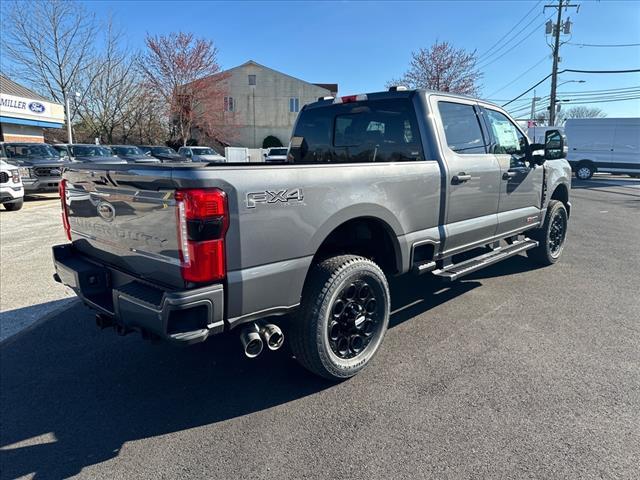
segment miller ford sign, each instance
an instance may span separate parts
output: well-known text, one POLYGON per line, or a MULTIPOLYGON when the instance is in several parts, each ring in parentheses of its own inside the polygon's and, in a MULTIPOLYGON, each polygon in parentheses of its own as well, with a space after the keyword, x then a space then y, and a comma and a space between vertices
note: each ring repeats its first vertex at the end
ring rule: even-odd
POLYGON ((26 98, 0 93, 0 116, 6 117, 10 117, 27 120, 33 120, 57 123, 64 123, 64 111, 62 105, 45 101, 26 98))

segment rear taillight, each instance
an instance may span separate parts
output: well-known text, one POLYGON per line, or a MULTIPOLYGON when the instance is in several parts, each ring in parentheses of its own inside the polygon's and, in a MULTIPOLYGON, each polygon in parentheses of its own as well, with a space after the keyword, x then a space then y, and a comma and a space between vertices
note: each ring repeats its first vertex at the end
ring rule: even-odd
POLYGON ((61 202, 62 212, 61 214, 63 226, 67 237, 71 242, 71 229, 69 221, 68 207, 67 202, 67 195, 66 180, 62 179, 59 183, 59 194, 61 202))
POLYGON ((182 276, 185 281, 197 283, 208 282, 224 279, 226 273, 225 250, 224 238, 228 227, 228 214, 226 194, 218 189, 187 189, 176 191, 175 198, 177 206, 178 236, 182 276))

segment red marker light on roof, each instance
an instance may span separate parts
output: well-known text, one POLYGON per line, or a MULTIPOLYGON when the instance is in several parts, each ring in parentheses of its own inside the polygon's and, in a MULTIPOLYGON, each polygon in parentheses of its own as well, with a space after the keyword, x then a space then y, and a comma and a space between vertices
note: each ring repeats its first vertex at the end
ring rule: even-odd
POLYGON ((353 95, 338 97, 335 99, 333 103, 351 103, 359 101, 366 101, 367 99, 367 95, 365 94, 360 94, 358 95, 353 95))

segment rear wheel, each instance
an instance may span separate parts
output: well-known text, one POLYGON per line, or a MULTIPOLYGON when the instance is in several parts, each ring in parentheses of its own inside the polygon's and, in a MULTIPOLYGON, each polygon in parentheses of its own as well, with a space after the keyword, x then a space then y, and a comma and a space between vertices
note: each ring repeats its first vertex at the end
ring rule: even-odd
POLYGON ((296 358, 305 368, 318 375, 333 380, 346 379, 356 374, 366 366, 378 350, 388 326, 389 316, 390 296, 386 277, 380 268, 372 261, 355 255, 343 255, 328 259, 313 267, 304 290, 300 314, 290 322, 291 348, 296 358))
POLYGON ((568 214, 566 208, 562 202, 557 200, 551 200, 549 203, 544 223, 541 228, 531 232, 530 237, 539 242, 538 247, 531 249, 527 251, 527 256, 542 265, 550 265, 556 263, 563 251, 568 227, 568 214))
POLYGON ((23 200, 22 198, 18 200, 11 203, 5 203, 4 206, 7 211, 15 211, 20 210, 23 206, 23 200))

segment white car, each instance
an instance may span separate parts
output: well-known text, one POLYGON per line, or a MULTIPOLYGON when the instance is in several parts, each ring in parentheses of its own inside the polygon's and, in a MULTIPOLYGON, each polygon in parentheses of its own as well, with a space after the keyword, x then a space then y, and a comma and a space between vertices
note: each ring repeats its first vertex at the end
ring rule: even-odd
POLYGON ((23 185, 18 168, 3 161, 0 161, 0 199, 2 204, 6 210, 11 211, 20 210, 23 205, 24 190, 23 185))
POLYGON ((178 154, 183 156, 189 159, 193 162, 226 162, 225 157, 221 155, 213 149, 208 147, 189 146, 191 147, 182 147, 178 150, 178 154))
POLYGON ((265 163, 284 163, 287 161, 288 147, 274 147, 270 148, 265 156, 265 163))

